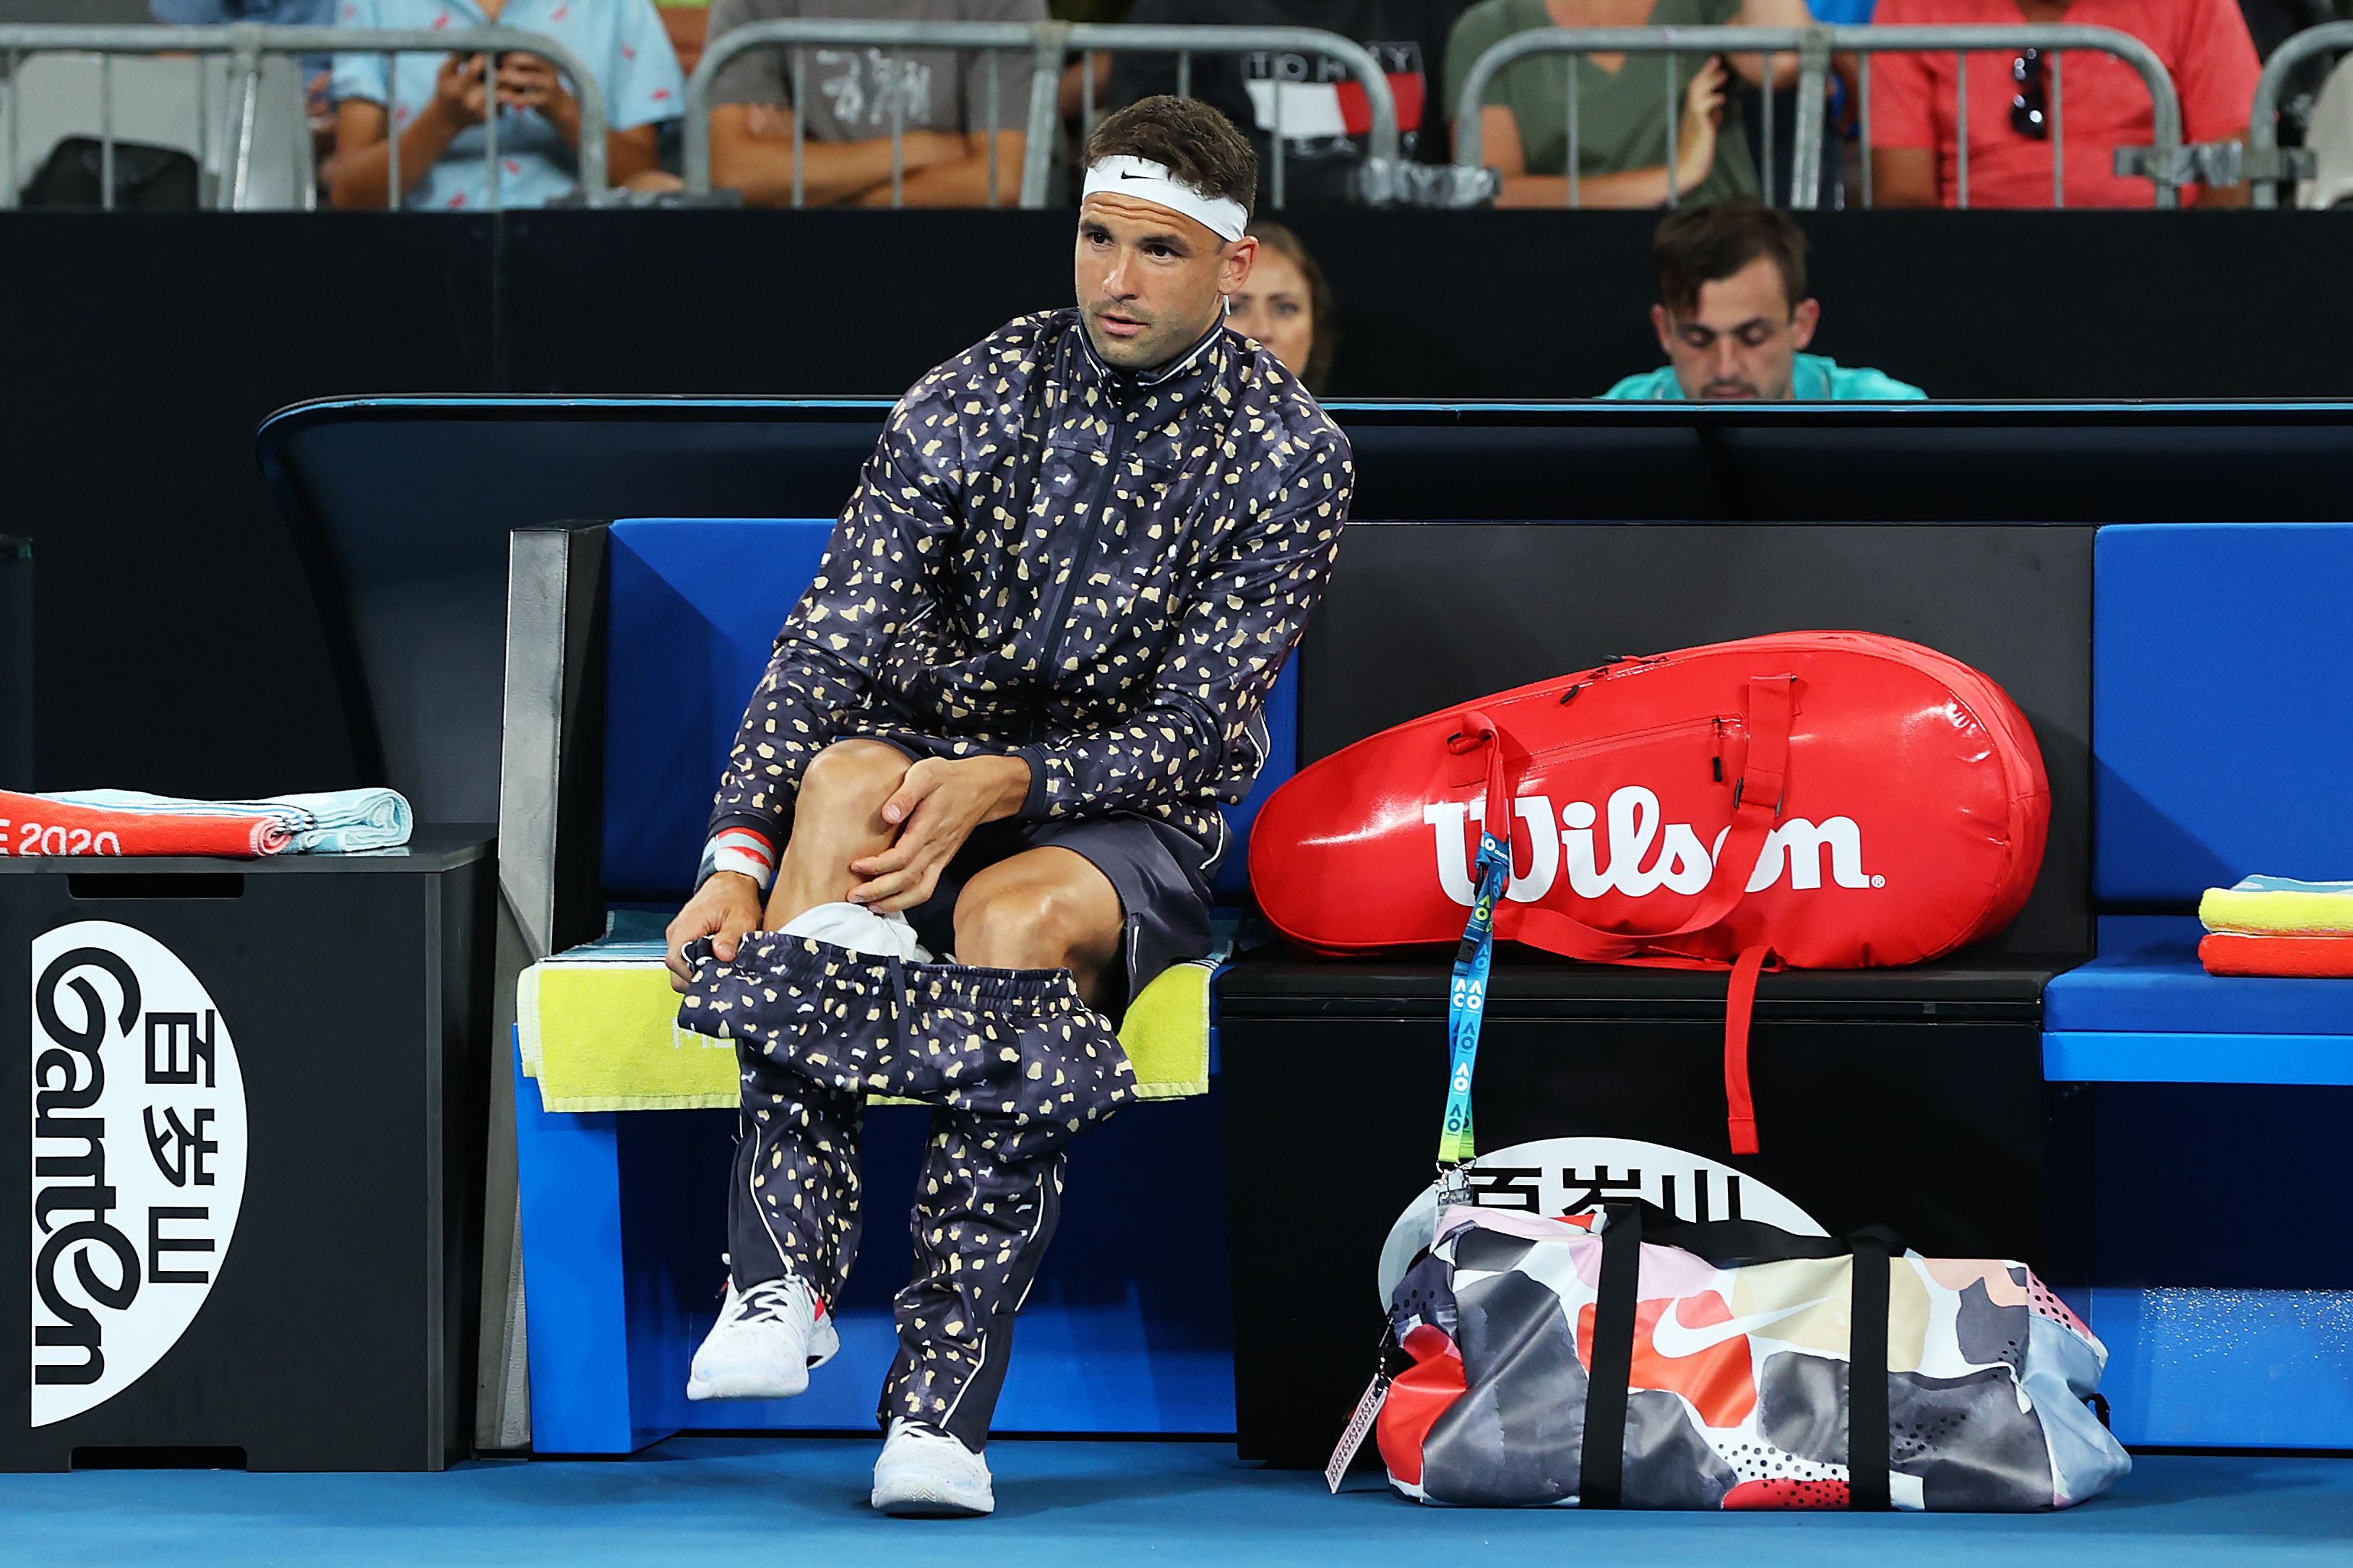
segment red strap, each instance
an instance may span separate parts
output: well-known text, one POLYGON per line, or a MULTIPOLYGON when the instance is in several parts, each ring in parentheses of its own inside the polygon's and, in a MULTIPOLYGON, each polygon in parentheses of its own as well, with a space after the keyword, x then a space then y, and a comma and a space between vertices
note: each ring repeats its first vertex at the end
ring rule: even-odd
MULTIPOLYGON (((1785 793, 1793 706, 1792 676, 1753 677, 1746 683, 1747 753, 1736 791, 1734 818, 1707 887, 1685 921, 1667 931, 1620 933, 1589 925, 1563 911, 1530 904, 1507 906, 1497 910, 1496 934, 1574 958, 1594 962, 1621 961, 1652 943, 1708 930, 1724 921, 1740 902, 1778 819, 1785 793)), ((1466 712, 1464 733, 1469 733, 1469 721, 1484 716, 1466 712)))
POLYGON ((1735 1154, 1757 1154, 1758 1150, 1748 1062, 1750 1027, 1757 986, 1761 970, 1770 955, 1769 947, 1759 945, 1743 950, 1731 970, 1727 994, 1725 1037, 1725 1077, 1730 1150, 1735 1154))

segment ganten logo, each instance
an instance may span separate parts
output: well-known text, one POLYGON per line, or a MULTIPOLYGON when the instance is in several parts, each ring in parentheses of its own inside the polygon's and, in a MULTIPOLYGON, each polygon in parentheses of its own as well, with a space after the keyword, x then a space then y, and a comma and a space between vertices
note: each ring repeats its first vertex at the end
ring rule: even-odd
POLYGON ((168 948, 122 924, 86 921, 40 935, 31 945, 33 1047, 31 1426, 45 1426, 91 1410, 130 1386, 160 1361, 186 1331, 216 1279, 236 1228, 246 1179, 248 1128, 241 1074, 229 1031, 205 987, 168 948))

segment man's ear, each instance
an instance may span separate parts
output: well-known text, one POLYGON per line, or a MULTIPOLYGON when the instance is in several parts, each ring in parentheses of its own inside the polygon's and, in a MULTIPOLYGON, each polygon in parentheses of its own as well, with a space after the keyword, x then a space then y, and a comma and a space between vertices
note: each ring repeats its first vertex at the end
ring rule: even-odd
POLYGON ((1810 344, 1818 328, 1820 311, 1820 302, 1812 298, 1799 302, 1792 310, 1792 340, 1796 349, 1802 351, 1810 344))
POLYGON ((1669 315, 1662 306, 1655 304, 1651 308, 1651 317, 1662 351, 1672 357, 1673 342, 1669 315))
POLYGON ((1260 242, 1256 237, 1247 236, 1229 243, 1221 263, 1219 278, 1219 289, 1223 295, 1230 296, 1242 288, 1254 264, 1260 242))

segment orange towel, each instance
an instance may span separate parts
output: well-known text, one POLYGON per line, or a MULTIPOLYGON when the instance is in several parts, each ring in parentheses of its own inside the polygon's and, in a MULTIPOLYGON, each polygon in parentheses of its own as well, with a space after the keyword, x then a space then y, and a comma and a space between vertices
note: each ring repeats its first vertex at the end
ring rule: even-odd
POLYGON ((2278 936, 2218 932, 2202 937, 2199 949, 2200 959, 2210 973, 2221 976, 2306 977, 2353 977, 2353 936, 2278 936))
POLYGON ((0 791, 0 856, 198 856, 255 858, 277 854, 286 848, 291 837, 281 821, 269 817, 153 814, 70 805, 33 795, 0 791))

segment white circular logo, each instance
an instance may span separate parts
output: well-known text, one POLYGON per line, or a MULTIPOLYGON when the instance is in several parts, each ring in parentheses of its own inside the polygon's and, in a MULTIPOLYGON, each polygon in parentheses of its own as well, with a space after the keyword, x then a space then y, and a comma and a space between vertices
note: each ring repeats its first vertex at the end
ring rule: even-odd
MULTIPOLYGON (((1472 1200, 1480 1207, 1509 1209, 1549 1217, 1576 1214, 1599 1203, 1641 1199, 1688 1222, 1742 1218, 1764 1222, 1794 1234, 1819 1237, 1828 1234, 1804 1209, 1752 1174, 1681 1150, 1643 1141, 1601 1137, 1566 1137, 1529 1142, 1480 1154, 1467 1172, 1472 1200)), ((1417 1254, 1432 1243, 1438 1215, 1438 1190, 1435 1182, 1410 1202, 1393 1226, 1381 1254, 1377 1285, 1383 1310, 1417 1254)))
POLYGON ((119 923, 85 921, 47 931, 32 942, 33 1104, 31 1419, 35 1428, 65 1420, 102 1405, 153 1368, 187 1330, 217 1278, 236 1227, 247 1174, 248 1123, 241 1074, 229 1030, 204 985, 173 952, 147 934, 119 923))

